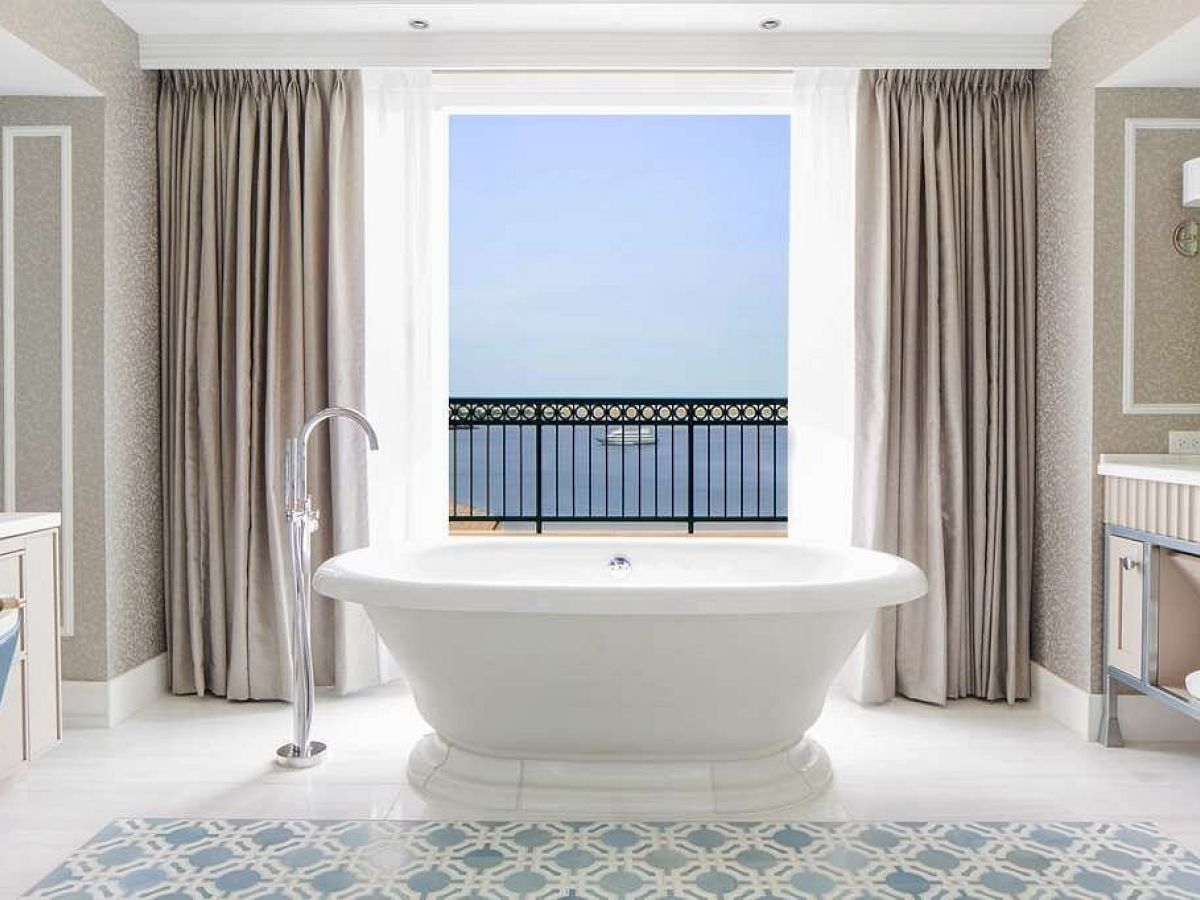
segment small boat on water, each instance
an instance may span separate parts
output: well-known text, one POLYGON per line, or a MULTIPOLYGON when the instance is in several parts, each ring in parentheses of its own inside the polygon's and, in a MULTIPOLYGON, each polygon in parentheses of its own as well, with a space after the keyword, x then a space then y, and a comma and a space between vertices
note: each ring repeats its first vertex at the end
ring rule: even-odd
POLYGON ((610 446, 626 446, 649 445, 655 444, 657 440, 655 427, 646 425, 621 425, 609 427, 604 435, 597 440, 601 443, 610 446))

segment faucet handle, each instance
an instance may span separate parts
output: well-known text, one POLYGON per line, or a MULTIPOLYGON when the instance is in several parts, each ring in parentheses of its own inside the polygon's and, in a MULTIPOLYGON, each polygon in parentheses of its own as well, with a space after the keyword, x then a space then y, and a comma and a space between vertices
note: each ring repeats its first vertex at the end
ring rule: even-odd
POLYGON ((311 496, 305 496, 303 504, 296 507, 289 507, 285 512, 288 521, 298 520, 303 522, 310 533, 318 530, 320 522, 320 511, 313 506, 311 496))
POLYGON ((320 510, 314 507, 311 496, 305 496, 302 514, 306 524, 310 533, 315 532, 319 529, 320 519, 320 510))

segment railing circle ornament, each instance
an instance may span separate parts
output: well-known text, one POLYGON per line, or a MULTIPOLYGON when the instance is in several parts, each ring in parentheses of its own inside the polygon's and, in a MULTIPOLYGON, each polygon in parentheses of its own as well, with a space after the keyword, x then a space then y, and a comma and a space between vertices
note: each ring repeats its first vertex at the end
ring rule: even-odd
POLYGON ((448 418, 451 423, 476 425, 533 424, 538 421, 565 426, 610 422, 666 424, 694 422, 713 427, 723 423, 774 425, 786 425, 788 421, 787 403, 776 400, 747 401, 729 400, 668 401, 652 400, 535 400, 470 399, 450 401, 448 418))

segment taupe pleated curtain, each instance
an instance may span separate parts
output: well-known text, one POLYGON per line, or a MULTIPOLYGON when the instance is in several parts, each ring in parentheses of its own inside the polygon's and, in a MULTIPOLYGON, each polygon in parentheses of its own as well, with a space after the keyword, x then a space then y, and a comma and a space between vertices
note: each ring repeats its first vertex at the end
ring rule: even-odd
POLYGON ((880 612, 864 643, 858 693, 868 703, 897 693, 935 703, 966 696, 1013 700, 1028 697, 1034 453, 1035 205, 1034 90, 1031 73, 1011 71, 890 71, 863 73, 858 108, 856 362, 855 542, 897 553, 924 567, 931 586, 925 599, 880 612))
MULTIPOLYGON (((212 693, 235 699, 289 698, 291 691, 287 595, 289 560, 281 506, 283 445, 308 415, 332 403, 362 407, 364 386, 361 85, 357 72, 200 72, 163 73, 158 114, 161 279, 162 441, 167 619, 171 688, 176 693, 212 693)), ((358 435, 320 430, 310 446, 310 483, 323 520, 314 540, 314 560, 366 543, 365 449, 358 435)), ((316 598, 313 625, 317 681, 346 687, 370 679, 378 664, 371 632, 360 611, 316 598)))

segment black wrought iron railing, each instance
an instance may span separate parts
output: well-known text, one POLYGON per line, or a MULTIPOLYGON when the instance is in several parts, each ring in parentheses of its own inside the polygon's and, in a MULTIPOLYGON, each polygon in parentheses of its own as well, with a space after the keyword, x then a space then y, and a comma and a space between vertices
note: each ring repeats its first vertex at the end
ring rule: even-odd
POLYGON ((450 450, 449 517, 453 522, 527 522, 540 532, 547 522, 682 523, 691 533, 699 523, 785 522, 787 518, 787 400, 782 398, 722 399, 615 398, 452 398, 449 405, 450 450))

